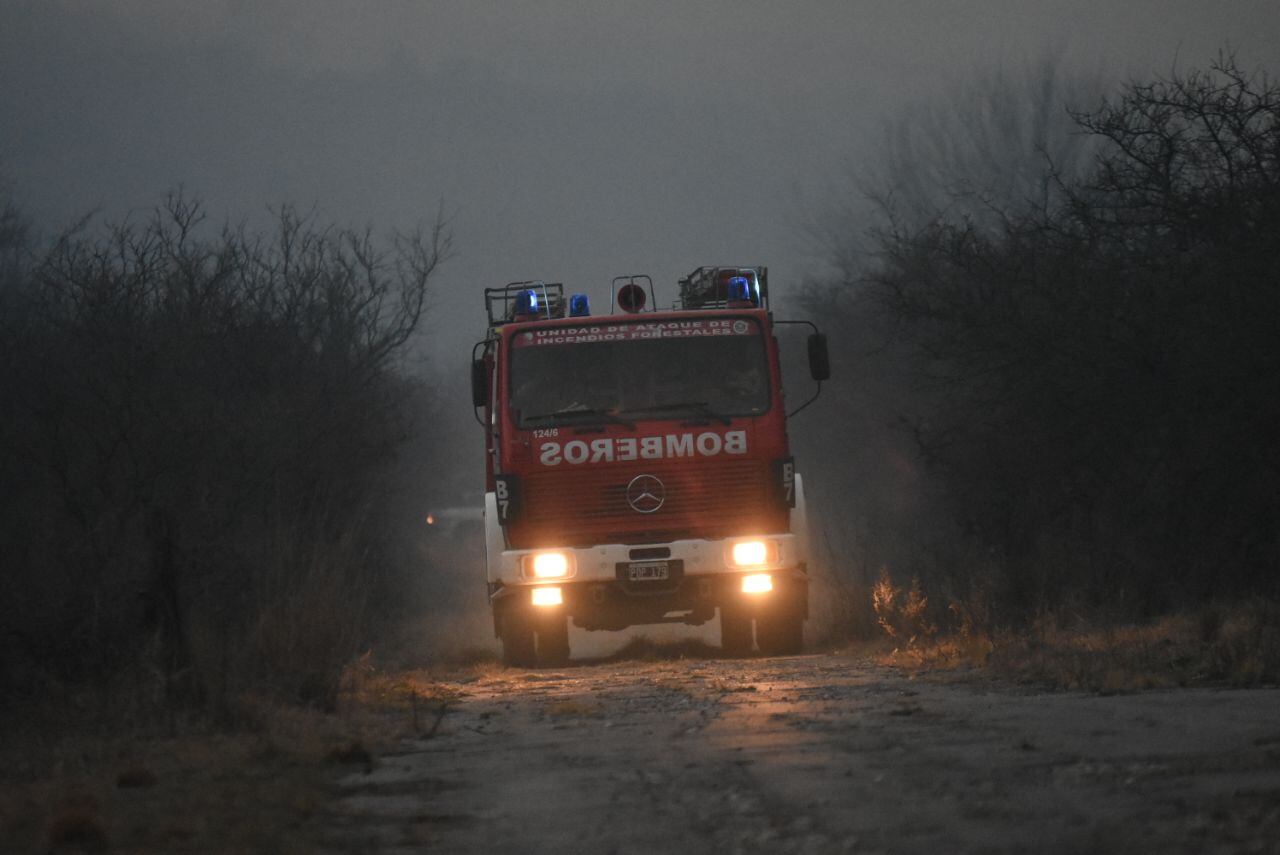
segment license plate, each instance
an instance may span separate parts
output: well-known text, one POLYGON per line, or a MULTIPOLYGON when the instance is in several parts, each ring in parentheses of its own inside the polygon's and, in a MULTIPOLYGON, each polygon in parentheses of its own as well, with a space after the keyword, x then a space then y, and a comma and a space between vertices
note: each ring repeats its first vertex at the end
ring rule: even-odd
POLYGON ((641 562, 631 563, 628 568, 628 577, 630 581, 653 581, 666 580, 670 578, 670 572, 669 561, 654 561, 652 562, 641 562))

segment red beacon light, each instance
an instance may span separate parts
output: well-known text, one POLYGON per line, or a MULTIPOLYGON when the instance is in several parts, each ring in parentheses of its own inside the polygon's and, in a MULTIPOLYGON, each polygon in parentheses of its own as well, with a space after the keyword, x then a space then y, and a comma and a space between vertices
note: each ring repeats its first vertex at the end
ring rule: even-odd
POLYGON ((613 294, 613 301, 611 305, 611 314, 615 307, 620 308, 627 313, 637 313, 644 310, 650 298, 654 298, 652 279, 647 274, 633 274, 614 277, 611 284, 611 290, 613 294), (644 287, 641 282, 647 283, 648 287, 644 287))
POLYGON ((624 285, 618 290, 617 297, 618 306, 626 312, 635 313, 642 311, 646 304, 647 296, 643 287, 636 283, 631 282, 624 285))

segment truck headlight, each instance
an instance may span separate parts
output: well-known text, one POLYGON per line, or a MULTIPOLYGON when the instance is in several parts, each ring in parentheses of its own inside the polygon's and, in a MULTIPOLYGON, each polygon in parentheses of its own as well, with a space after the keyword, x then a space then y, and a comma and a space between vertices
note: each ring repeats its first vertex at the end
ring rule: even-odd
POLYGON ((564 578, 574 575, 575 566, 571 553, 556 551, 547 551, 524 555, 521 560, 521 568, 523 577, 531 579, 546 580, 564 578))
POLYGON ((768 540, 745 540, 735 542, 729 547, 728 562, 733 566, 743 568, 758 567, 776 563, 778 559, 778 546, 776 541, 768 540))

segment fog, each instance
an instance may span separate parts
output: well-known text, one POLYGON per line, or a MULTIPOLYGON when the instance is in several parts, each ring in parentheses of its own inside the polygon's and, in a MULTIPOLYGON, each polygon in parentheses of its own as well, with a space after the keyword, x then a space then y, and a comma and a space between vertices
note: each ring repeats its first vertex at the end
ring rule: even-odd
MULTIPOLYGON (((315 212, 316 221, 386 233, 448 218, 455 252, 432 276, 429 305, 415 350, 419 370, 448 379, 410 446, 436 511, 475 503, 480 489, 481 440, 470 419, 464 375, 471 344, 485 331, 480 289, 516 280, 545 279, 591 294, 597 313, 609 305, 608 282, 618 274, 649 273, 662 303, 674 298, 676 278, 703 264, 768 265, 776 308, 796 317, 795 286, 824 277, 830 265, 810 226, 855 194, 858 177, 884 160, 886 125, 915 104, 937 104, 981 69, 1017 70, 1049 55, 1066 70, 1109 80, 1145 78, 1208 62, 1222 49, 1235 51, 1243 68, 1279 66, 1280 8, 1273 2, 1210 3, 1188 0, 1041 2, 956 2, 634 3, 315 2, 7 0, 0 8, 0 182, 46 237, 92 211, 109 221, 140 217, 176 188, 203 201, 211 221, 267 227, 281 204, 315 212)), ((463 599, 478 610, 465 621, 485 628, 477 567, 477 543, 424 538, 427 561, 450 570, 430 583, 439 597, 463 599)), ((793 436, 813 461, 814 437, 828 436, 819 402, 801 417, 793 436)))
POLYGON ((1013 65, 1051 50, 1072 66, 1121 76, 1203 61, 1230 44, 1246 63, 1268 64, 1280 49, 1280 10, 1271 2, 940 2, 656 3, 643 4, 415 2, 221 2, 10 0, 0 7, 0 167, 23 207, 50 230, 93 208, 115 218, 149 207, 177 185, 204 200, 214 220, 265 219, 268 207, 286 202, 317 210, 322 219, 385 230, 432 219, 441 207, 452 219, 458 252, 439 277, 427 329, 432 357, 455 366, 484 323, 478 289, 519 279, 559 280, 602 301, 614 274, 648 272, 670 298, 676 277, 701 264, 768 264, 776 295, 822 268, 801 225, 814 210, 848 189, 847 176, 875 154, 884 123, 906 104, 932 98, 976 65, 1013 65))

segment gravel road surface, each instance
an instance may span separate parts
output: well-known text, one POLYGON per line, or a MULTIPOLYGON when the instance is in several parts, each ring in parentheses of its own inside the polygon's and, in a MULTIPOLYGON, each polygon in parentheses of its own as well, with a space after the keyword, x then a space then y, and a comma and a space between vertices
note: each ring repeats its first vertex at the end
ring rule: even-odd
POLYGON ((444 686, 457 694, 431 738, 407 740, 367 770, 342 777, 327 839, 340 852, 618 852, 1151 853, 1280 852, 1280 691, 1199 689, 1112 696, 1036 692, 971 673, 921 677, 839 654, 751 660, 628 661, 535 672, 500 670, 444 686))

